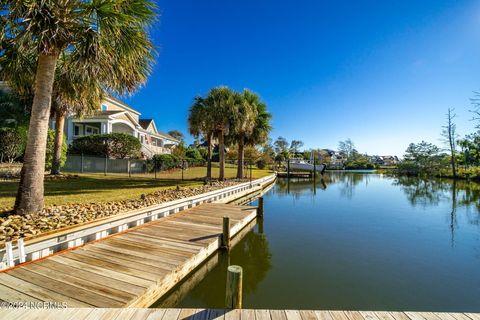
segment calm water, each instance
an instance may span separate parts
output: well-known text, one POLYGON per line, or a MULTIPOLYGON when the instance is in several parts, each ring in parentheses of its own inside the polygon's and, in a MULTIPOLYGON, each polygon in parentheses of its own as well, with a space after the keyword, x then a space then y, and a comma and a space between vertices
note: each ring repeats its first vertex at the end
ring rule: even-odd
POLYGON ((180 307, 223 307, 227 263, 241 265, 244 269, 244 308, 253 308, 408 310, 463 311, 480 311, 480 185, 473 183, 405 178, 397 179, 375 174, 348 173, 327 175, 324 183, 302 180, 293 181, 280 180, 265 196, 265 217, 227 254, 218 254, 163 301, 159 301, 157 305, 176 305, 180 307))

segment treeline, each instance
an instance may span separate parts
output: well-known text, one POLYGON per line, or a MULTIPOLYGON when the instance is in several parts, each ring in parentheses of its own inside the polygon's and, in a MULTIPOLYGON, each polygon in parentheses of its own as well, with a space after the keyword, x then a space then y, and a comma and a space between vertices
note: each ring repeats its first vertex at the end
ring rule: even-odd
POLYGON ((423 141, 419 143, 411 143, 406 150, 403 159, 398 166, 398 173, 404 175, 450 177, 453 178, 476 179, 480 179, 480 94, 476 93, 474 98, 471 100, 473 109, 469 111, 473 114, 472 120, 476 122, 475 127, 477 131, 466 135, 462 138, 458 135, 455 121, 456 117, 455 110, 451 108, 447 110, 445 123, 442 127, 441 136, 443 144, 443 148, 431 143, 423 141))

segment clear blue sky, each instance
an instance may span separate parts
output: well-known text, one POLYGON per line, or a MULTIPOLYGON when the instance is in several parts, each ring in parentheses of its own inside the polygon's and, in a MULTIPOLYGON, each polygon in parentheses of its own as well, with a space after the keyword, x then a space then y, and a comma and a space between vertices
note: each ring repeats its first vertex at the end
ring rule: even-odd
POLYGON ((126 101, 142 112, 144 117, 153 117, 161 130, 178 129, 186 133, 188 110, 194 96, 206 93, 212 86, 225 85, 238 90, 249 88, 260 94, 273 114, 273 139, 281 135, 289 140, 299 139, 305 142, 305 147, 336 148, 339 140, 351 138, 359 151, 371 154, 402 154, 410 142, 425 140, 441 145, 440 132, 448 107, 456 107, 458 132, 462 135, 473 131, 469 101, 475 91, 480 91, 480 2, 471 0, 397 1, 340 1, 168 0, 157 0, 161 16, 152 33, 159 53, 153 74, 144 88, 126 101))

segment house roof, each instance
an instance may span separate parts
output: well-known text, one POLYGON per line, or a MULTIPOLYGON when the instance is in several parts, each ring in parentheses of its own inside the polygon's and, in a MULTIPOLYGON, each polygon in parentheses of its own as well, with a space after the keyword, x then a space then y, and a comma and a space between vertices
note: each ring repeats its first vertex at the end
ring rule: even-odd
POLYGON ((139 123, 142 128, 146 130, 153 121, 153 119, 139 119, 139 123))
POLYGON ((179 143, 179 140, 168 134, 160 131, 157 128, 155 123, 153 119, 139 119, 139 123, 141 127, 145 130, 147 130, 152 123, 155 131, 154 133, 165 138, 175 141, 178 141, 179 143))
POLYGON ((130 111, 138 115, 142 114, 141 113, 130 106, 126 104, 122 101, 112 96, 108 96, 107 95, 106 100, 110 100, 110 101, 115 103, 121 106, 129 111, 130 111))

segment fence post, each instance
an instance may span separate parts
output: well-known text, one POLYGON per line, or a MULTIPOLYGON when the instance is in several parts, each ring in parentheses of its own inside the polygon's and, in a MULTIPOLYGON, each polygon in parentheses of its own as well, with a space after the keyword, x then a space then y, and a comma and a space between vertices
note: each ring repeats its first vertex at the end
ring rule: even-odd
POLYGON ((158 161, 154 160, 154 178, 157 179, 157 162, 158 161))
POLYGON ((236 265, 228 266, 227 271, 226 297, 226 309, 242 309, 242 288, 243 272, 242 267, 236 265))
POLYGON ((84 173, 84 156, 82 151, 81 156, 81 165, 80 172, 83 173, 84 173))
POLYGON ((251 158, 250 160, 250 188, 252 185, 252 170, 253 162, 252 164, 253 160, 251 158))
POLYGON ((7 242, 5 242, 6 258, 7 265, 8 267, 12 267, 15 265, 13 253, 13 247, 11 242, 9 241, 7 242))
POLYGON ((107 169, 108 155, 105 155, 104 166, 104 174, 106 177, 107 173, 107 169))
POLYGON ((130 178, 131 176, 131 166, 130 159, 127 159, 127 171, 130 178))
POLYGON ((182 159, 182 168, 181 166, 182 174, 182 181, 184 181, 184 175, 185 161, 186 160, 182 159))
POLYGON ((18 251, 19 253, 19 261, 20 263, 24 263, 26 258, 25 246, 24 245, 24 240, 23 238, 19 238, 17 242, 18 251))

